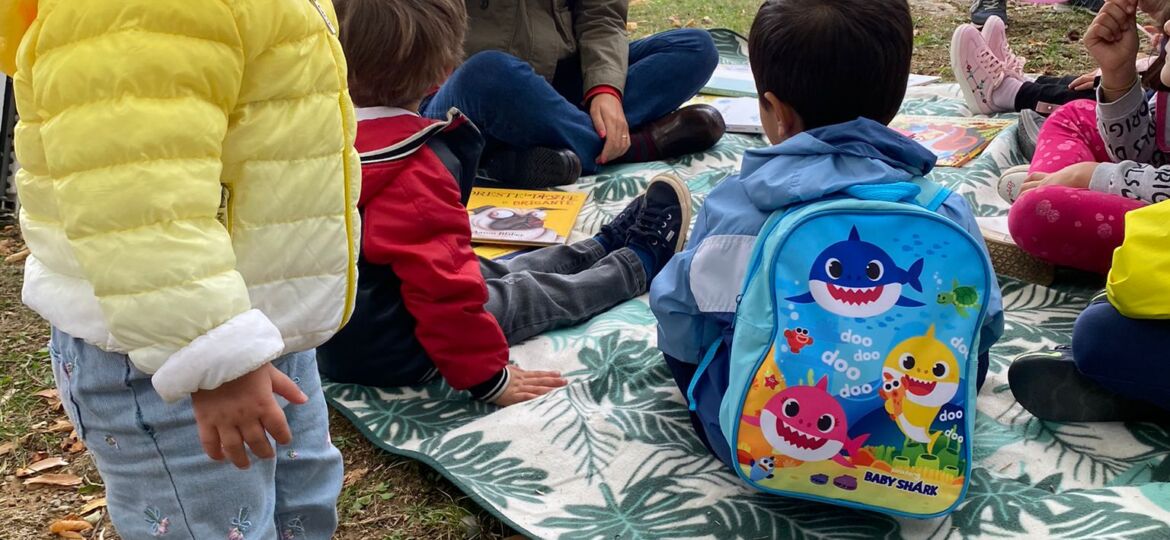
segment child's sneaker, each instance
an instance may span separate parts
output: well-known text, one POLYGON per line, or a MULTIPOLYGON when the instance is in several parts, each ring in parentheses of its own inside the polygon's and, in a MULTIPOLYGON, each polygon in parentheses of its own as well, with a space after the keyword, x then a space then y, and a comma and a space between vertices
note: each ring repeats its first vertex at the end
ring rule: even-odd
POLYGON ((952 69, 968 105, 974 113, 989 114, 1012 111, 1015 106, 1015 98, 1024 81, 1022 77, 1007 70, 1005 65, 990 48, 978 28, 969 24, 959 25, 952 38, 951 51, 952 69))
POLYGON ((1016 135, 1017 143, 1024 157, 1029 161, 1033 159, 1035 152, 1040 130, 1047 117, 1034 110, 1026 109, 1021 111, 1017 123, 1017 128, 1016 135))
POLYGON ((629 230, 635 223, 644 205, 645 195, 639 195, 629 204, 612 220, 603 226, 594 238, 609 252, 625 245, 629 230))
POLYGON ((990 17, 995 16, 1007 22, 1007 0, 974 0, 970 9, 972 23, 978 26, 984 25, 990 17))
POLYGON ((1022 78, 1026 59, 1016 55, 1012 51, 1006 35, 1006 26, 1002 18, 994 15, 988 18, 982 29, 981 33, 988 47, 992 52, 1004 65, 1006 70, 1022 78))
POLYGON ((628 233, 626 245, 634 251, 642 262, 649 278, 653 279, 673 256, 684 247, 691 216, 691 196, 686 184, 676 177, 664 174, 654 178, 647 188, 642 209, 628 233))
POLYGON ((1023 408, 1041 420, 1065 422, 1096 422, 1153 420, 1161 414, 1158 408, 1145 402, 1127 399, 1108 390, 1080 372, 1073 360, 1072 351, 1070 347, 1058 347, 1054 350, 1023 354, 1014 360, 1008 371, 1009 386, 1016 399, 1023 408))
POLYGON ((998 182, 997 189, 1000 196, 1009 204, 1014 203, 1019 196, 1023 183, 1027 180, 1029 165, 1020 165, 1009 168, 1003 172, 998 182))

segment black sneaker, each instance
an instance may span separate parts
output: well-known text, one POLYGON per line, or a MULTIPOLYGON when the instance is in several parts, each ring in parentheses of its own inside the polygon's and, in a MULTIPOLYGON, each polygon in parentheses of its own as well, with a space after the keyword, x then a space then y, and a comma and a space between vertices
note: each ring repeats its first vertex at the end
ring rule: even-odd
POLYGON ((612 220, 601 228, 597 235, 604 245, 611 250, 625 245, 629 230, 635 223, 643 207, 645 196, 640 194, 612 220))
POLYGON ((1007 7, 1007 0, 974 0, 970 9, 972 23, 981 28, 991 16, 998 16, 1005 24, 1008 24, 1007 7))
POLYGON ((627 246, 649 256, 651 263, 646 269, 648 276, 652 279, 657 275, 675 253, 681 250, 685 244, 687 231, 691 217, 691 195, 685 183, 673 176, 664 174, 654 178, 648 186, 644 198, 643 206, 634 223, 629 229, 626 241, 627 246))
POLYGON ((535 147, 536 148, 497 151, 484 156, 481 174, 487 178, 505 186, 526 189, 540 189, 571 184, 577 181, 582 171, 580 158, 570 150, 535 147))
POLYGON ((1164 416, 1160 409, 1152 404, 1122 397, 1106 389, 1079 371, 1073 360, 1071 347, 1058 347, 1054 350, 1025 354, 1015 359, 1008 369, 1009 388, 1022 407, 1041 420, 1065 422, 1098 422, 1155 420, 1164 416))

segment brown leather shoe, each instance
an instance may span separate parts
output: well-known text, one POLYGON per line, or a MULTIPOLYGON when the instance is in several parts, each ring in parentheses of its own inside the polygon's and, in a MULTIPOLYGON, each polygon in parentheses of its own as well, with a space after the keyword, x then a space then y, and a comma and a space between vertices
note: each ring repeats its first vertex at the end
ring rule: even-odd
POLYGON ((723 135, 726 129, 724 121, 718 110, 707 104, 698 104, 682 108, 644 126, 631 136, 635 141, 629 152, 615 162, 640 162, 676 158, 688 154, 705 151, 715 145, 723 135), (652 148, 637 143, 648 139, 651 143, 652 148))

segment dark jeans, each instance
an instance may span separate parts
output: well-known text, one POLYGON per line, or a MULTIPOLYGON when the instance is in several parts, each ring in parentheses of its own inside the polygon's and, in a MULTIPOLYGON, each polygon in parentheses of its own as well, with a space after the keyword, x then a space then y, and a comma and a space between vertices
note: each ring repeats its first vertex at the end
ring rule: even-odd
POLYGON ((581 323, 616 305, 646 292, 648 285, 646 272, 637 256, 629 248, 621 248, 607 255, 599 243, 591 239, 565 246, 552 246, 526 253, 506 261, 480 260, 480 267, 488 289, 488 300, 485 307, 498 321, 509 344, 515 344, 547 331, 581 323))
POLYGON ((1112 392, 1127 398, 1148 402, 1170 412, 1170 354, 1166 350, 1166 343, 1170 335, 1170 320, 1132 319, 1125 317, 1107 301, 1103 300, 1089 306, 1077 319, 1073 337, 1073 355, 1079 371, 1112 392))
MULTIPOLYGON (((489 145, 520 148, 545 147, 571 150, 579 156, 585 174, 595 173, 603 144, 583 103, 584 92, 579 57, 562 60, 551 83, 539 75, 524 61, 503 52, 485 51, 474 55, 458 68, 434 96, 422 106, 422 115, 433 118, 443 118, 450 107, 458 108, 476 124, 488 139, 489 145)), ((632 42, 629 51, 629 65, 623 97, 623 106, 631 131, 670 113, 696 94, 709 79, 720 58, 709 34, 705 30, 682 29, 662 33, 632 42)))
POLYGON ((1094 90, 1071 90, 1068 85, 1077 78, 1073 76, 1061 77, 1040 76, 1033 82, 1025 82, 1017 94, 1015 102, 1015 112, 1031 109, 1046 115, 1052 111, 1038 108, 1041 103, 1057 106, 1079 99, 1097 99, 1094 90))

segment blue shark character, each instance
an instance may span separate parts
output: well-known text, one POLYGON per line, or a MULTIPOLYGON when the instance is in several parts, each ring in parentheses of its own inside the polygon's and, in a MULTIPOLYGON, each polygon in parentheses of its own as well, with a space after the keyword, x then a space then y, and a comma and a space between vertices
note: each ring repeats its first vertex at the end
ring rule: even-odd
POLYGON ((788 301, 799 303, 815 303, 827 311, 840 316, 851 317, 872 317, 884 313, 896 305, 906 307, 922 307, 924 303, 902 296, 904 284, 922 293, 920 278, 925 260, 920 259, 913 263, 907 271, 899 268, 887 253, 876 245, 861 240, 857 228, 853 227, 847 240, 833 244, 823 251, 814 262, 809 277, 809 293, 788 298, 788 301))

